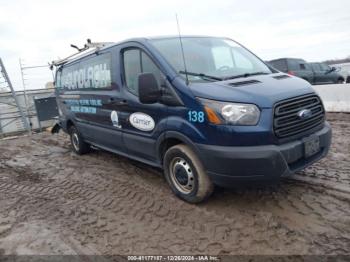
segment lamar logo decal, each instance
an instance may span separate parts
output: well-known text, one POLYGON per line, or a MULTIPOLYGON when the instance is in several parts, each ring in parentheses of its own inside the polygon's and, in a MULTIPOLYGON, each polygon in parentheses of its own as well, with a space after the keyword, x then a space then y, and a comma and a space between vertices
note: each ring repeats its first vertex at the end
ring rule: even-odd
POLYGON ((155 123, 152 117, 146 114, 139 112, 137 112, 130 115, 129 120, 132 126, 140 130, 145 131, 150 131, 154 129, 155 125, 155 123))

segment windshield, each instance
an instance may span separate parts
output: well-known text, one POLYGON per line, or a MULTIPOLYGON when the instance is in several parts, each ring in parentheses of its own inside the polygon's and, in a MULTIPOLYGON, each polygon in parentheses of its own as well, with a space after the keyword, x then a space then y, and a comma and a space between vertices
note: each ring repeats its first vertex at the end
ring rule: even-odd
MULTIPOLYGON (((246 77, 251 75, 272 73, 270 69, 260 60, 254 55, 237 43, 231 40, 225 38, 203 37, 183 37, 182 40, 187 71, 192 73, 188 75, 190 81, 214 81, 228 79, 238 77, 246 77), (211 77, 204 77, 205 75, 211 77)), ((177 72, 183 75, 185 70, 183 58, 181 52, 180 38, 166 38, 164 39, 154 39, 150 41, 154 46, 172 66, 177 72)))

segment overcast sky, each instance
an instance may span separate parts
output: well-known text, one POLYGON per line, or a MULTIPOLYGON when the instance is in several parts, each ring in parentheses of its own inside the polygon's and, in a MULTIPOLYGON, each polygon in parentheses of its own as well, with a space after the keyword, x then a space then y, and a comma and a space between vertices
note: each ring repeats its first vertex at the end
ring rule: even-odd
MULTIPOLYGON (((182 34, 194 34, 230 37, 243 44, 264 60, 268 60, 281 57, 300 57, 312 62, 335 58, 343 58, 350 55, 350 0, 307 0, 303 1, 277 0, 261 1, 211 0, 184 0, 168 1, 164 0, 148 1, 124 1, 52 0, 48 1, 30 0, 0 0, 0 56, 3 60, 14 85, 18 90, 23 88, 19 67, 19 58, 23 59, 25 65, 41 65, 58 58, 71 54, 74 50, 68 46, 72 43, 81 46, 89 37, 94 41, 118 41, 132 37, 177 34, 175 12, 179 17, 182 34)), ((43 69, 38 70, 26 70, 27 88, 43 88, 45 82, 52 80, 51 71, 43 69)))

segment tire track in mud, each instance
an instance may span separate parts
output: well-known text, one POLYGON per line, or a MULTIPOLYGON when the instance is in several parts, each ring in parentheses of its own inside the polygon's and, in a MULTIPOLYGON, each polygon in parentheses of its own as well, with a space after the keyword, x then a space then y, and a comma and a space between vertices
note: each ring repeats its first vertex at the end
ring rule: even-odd
POLYGON ((330 181, 344 185, 350 188, 350 161, 349 163, 350 155, 350 113, 328 113, 327 118, 330 123, 332 127, 333 132, 331 149, 327 157, 298 173, 299 175, 313 179, 317 179, 322 180, 326 183, 330 181))
MULTIPOLYGON (((38 187, 18 185, 9 183, 2 183, 0 186, 0 194, 31 195, 28 207, 39 202, 35 215, 37 219, 41 217, 40 213, 43 213, 42 218, 47 219, 46 215, 55 216, 55 206, 65 209, 64 200, 73 200, 69 196, 70 192, 75 194, 74 203, 70 201, 71 210, 80 205, 84 205, 88 208, 93 207, 99 207, 103 209, 104 213, 109 212, 115 216, 121 217, 121 221, 125 220, 125 224, 129 223, 131 218, 137 223, 141 223, 144 227, 148 225, 154 235, 158 233, 164 236, 168 231, 163 228, 172 228, 178 243, 185 243, 184 241, 193 241, 193 237, 181 234, 181 231, 188 232, 200 239, 201 244, 196 252, 204 252, 210 246, 223 246, 222 239, 228 239, 229 233, 237 230, 234 219, 230 219, 213 212, 205 211, 195 206, 189 205, 174 199, 171 202, 157 199, 150 197, 149 193, 142 188, 126 183, 121 182, 113 191, 107 191, 108 185, 99 183, 100 191, 96 189, 75 181, 64 181, 55 185, 42 185, 38 187), (199 224, 198 217, 207 222, 204 224, 199 224)), ((100 228, 108 225, 97 225, 99 230, 106 231, 100 228)), ((168 241, 170 246, 174 246, 172 242, 168 241)), ((182 250, 192 252, 195 250, 182 250)), ((236 237, 240 232, 236 232, 236 237)), ((182 246, 178 244, 178 249, 182 246)), ((243 228, 240 225, 238 229, 243 228)))
MULTIPOLYGON (((149 227, 149 236, 155 236, 159 235, 156 239, 160 238, 155 246, 162 244, 163 249, 172 253, 185 252, 207 252, 211 247, 214 252, 229 253, 233 251, 240 252, 241 246, 236 239, 248 239, 254 234, 253 240, 245 244, 249 250, 250 245, 259 245, 272 252, 274 248, 274 242, 281 244, 283 237, 289 234, 291 230, 278 224, 270 215, 266 221, 263 213, 253 214, 254 219, 248 219, 241 215, 237 217, 223 216, 219 212, 198 206, 189 205, 173 198, 169 193, 155 195, 144 188, 126 181, 111 184, 98 178, 97 183, 93 185, 74 180, 56 181, 52 183, 36 185, 20 185, 8 182, 0 184, 0 194, 23 196, 30 196, 25 214, 31 216, 30 210, 36 210, 35 219, 59 219, 65 221, 75 221, 73 231, 86 233, 77 233, 76 237, 84 243, 94 240, 93 235, 102 236, 101 234, 111 237, 103 244, 96 242, 97 246, 103 246, 107 248, 104 252, 109 253, 116 249, 111 236, 118 236, 124 239, 126 235, 130 234, 129 241, 137 241, 136 245, 143 245, 146 251, 151 250, 152 242, 146 238, 140 241, 140 235, 135 236, 135 231, 124 225, 130 224, 137 225, 142 228, 149 227), (80 219, 79 212, 81 205, 93 213, 98 214, 103 211, 105 217, 112 217, 116 218, 110 221, 106 218, 97 217, 93 222, 84 223, 84 219, 80 219), (184 249, 182 244, 188 241, 198 244, 184 249), (190 236, 180 232, 191 232, 190 236), (253 228, 253 233, 248 229, 253 228), (170 232, 174 237, 169 237, 170 232), (175 237, 176 241, 170 241, 175 237)), ((301 207, 302 199, 292 199, 287 197, 287 206, 302 215, 310 215, 314 209, 305 203, 301 207), (308 211, 301 212, 302 208, 308 211)), ((277 206, 286 210, 285 200, 280 204, 281 196, 276 196, 272 199, 278 202, 277 206)), ((303 241, 303 236, 295 234, 294 240, 303 241)), ((124 252, 131 251, 125 248, 124 252)), ((289 240, 287 245, 291 245, 289 240)))

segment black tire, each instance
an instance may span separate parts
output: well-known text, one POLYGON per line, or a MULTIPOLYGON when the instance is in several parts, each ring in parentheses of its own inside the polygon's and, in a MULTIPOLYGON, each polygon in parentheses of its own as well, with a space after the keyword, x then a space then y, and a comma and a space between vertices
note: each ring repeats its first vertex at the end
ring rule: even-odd
POLYGON ((337 82, 337 84, 343 84, 344 82, 344 80, 342 79, 338 79, 337 82))
POLYGON ((69 130, 71 145, 73 150, 76 154, 81 155, 89 152, 91 148, 90 149, 90 145, 86 143, 76 127, 75 126, 71 126, 69 130))
POLYGON ((185 201, 191 203, 198 203, 204 201, 212 194, 214 187, 212 182, 206 173, 202 164, 196 155, 188 146, 181 144, 170 147, 165 154, 163 164, 165 177, 170 187, 176 196, 185 201))

